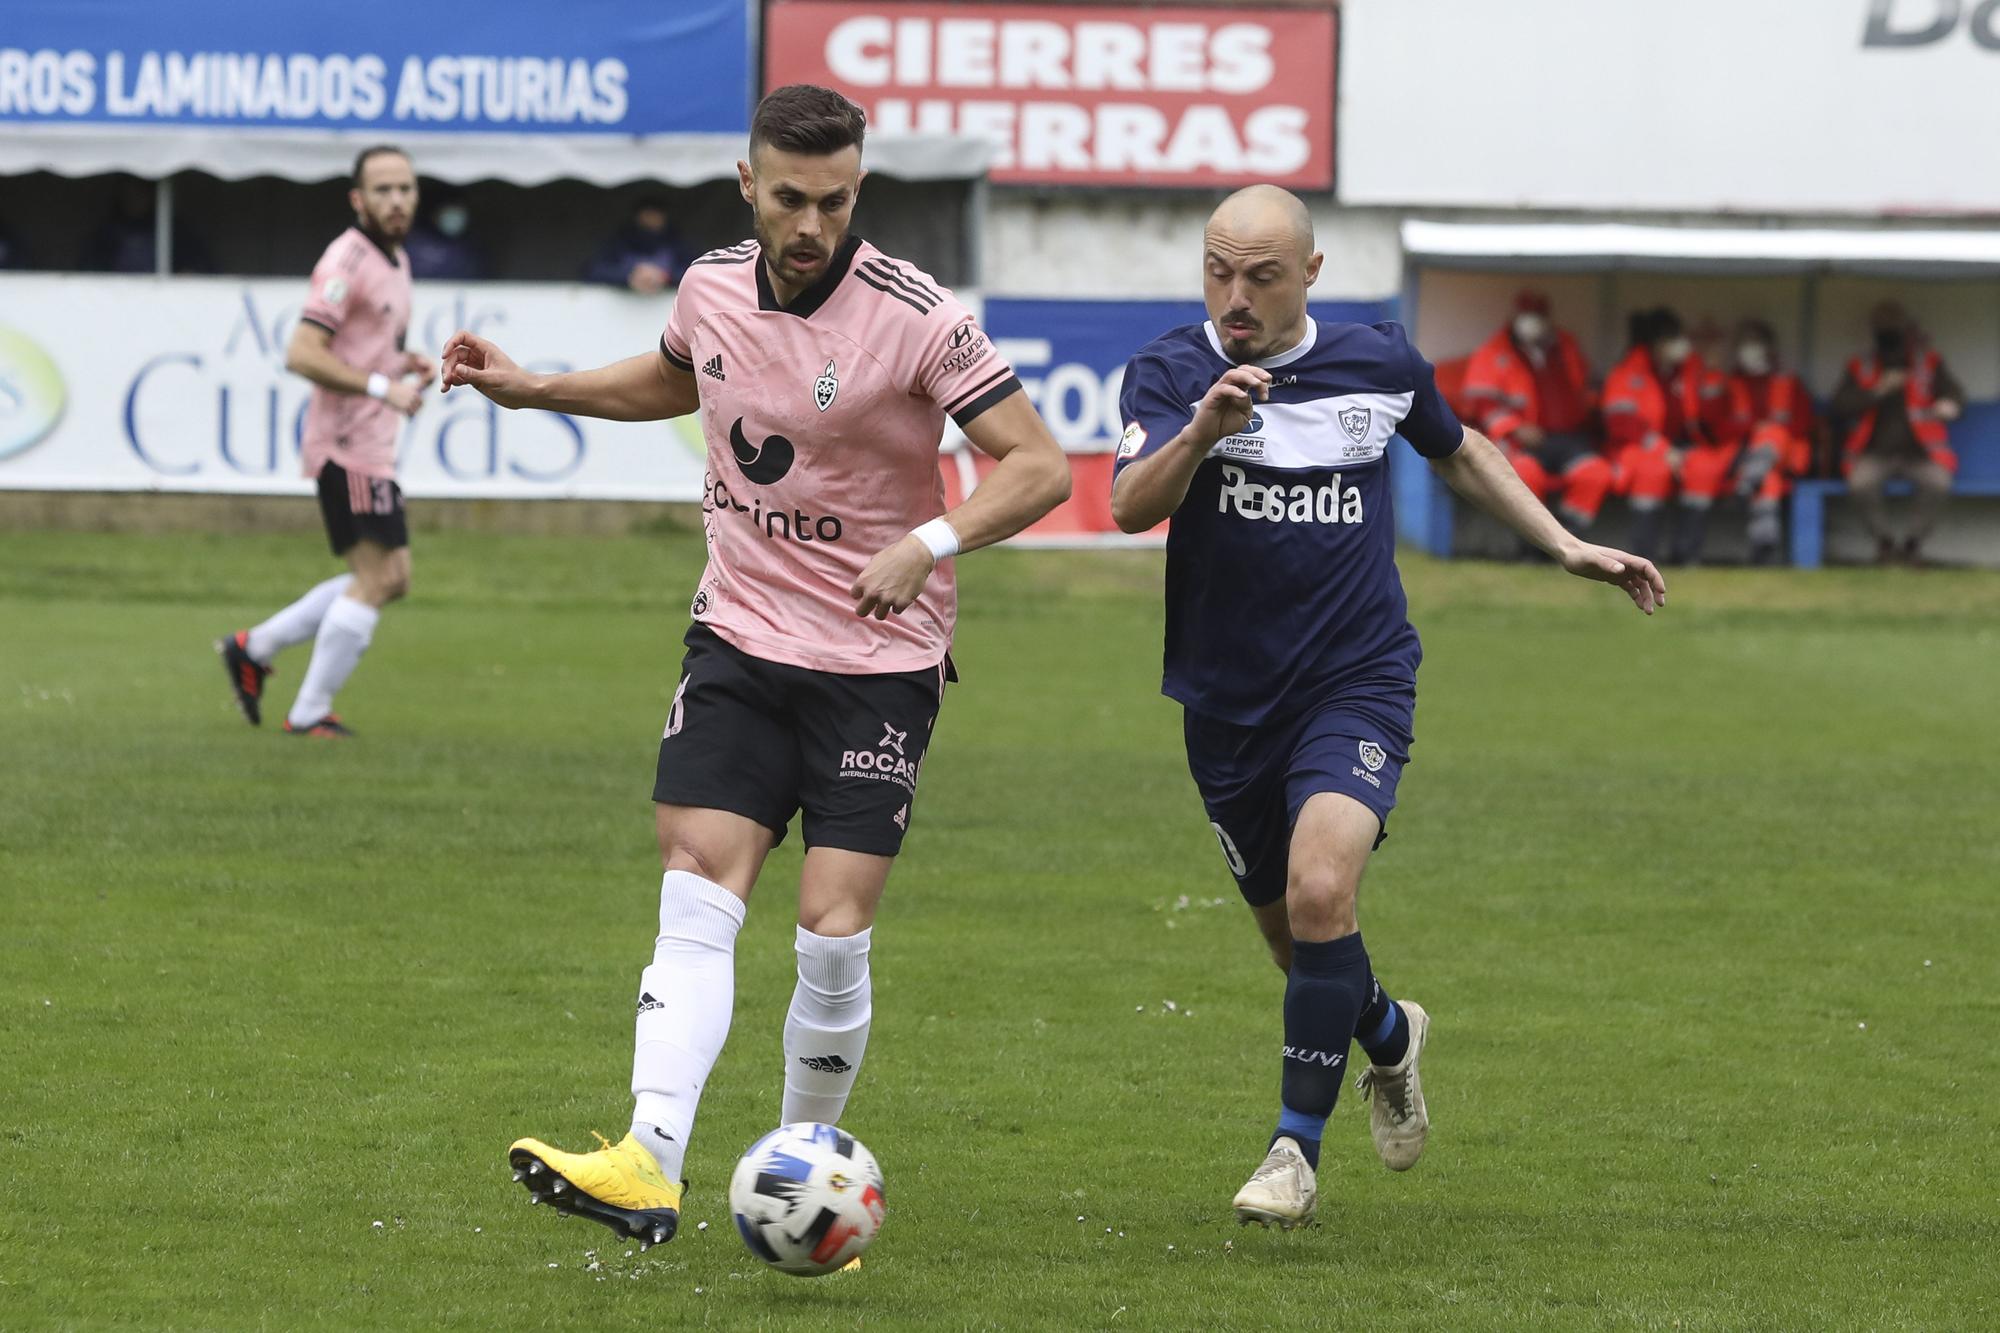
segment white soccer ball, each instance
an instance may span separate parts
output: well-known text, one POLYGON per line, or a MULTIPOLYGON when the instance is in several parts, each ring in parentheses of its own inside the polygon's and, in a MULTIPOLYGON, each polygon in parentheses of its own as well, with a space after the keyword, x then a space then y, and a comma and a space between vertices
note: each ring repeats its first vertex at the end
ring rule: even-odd
POLYGON ((818 1276, 837 1270, 859 1255, 876 1236, 884 1216, 883 1176, 873 1154, 849 1134, 833 1125, 807 1122, 783 1126, 763 1136, 738 1160, 728 1194, 738 1232, 754 1255, 777 1270, 799 1276, 818 1276))

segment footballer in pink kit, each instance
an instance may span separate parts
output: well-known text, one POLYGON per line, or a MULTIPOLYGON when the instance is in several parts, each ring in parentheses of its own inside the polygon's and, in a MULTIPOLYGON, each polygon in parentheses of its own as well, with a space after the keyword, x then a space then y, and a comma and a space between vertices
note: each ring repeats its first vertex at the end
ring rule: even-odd
POLYGON ((703 515, 713 558, 693 602, 695 619, 738 648, 765 660, 841 674, 918 671, 943 662, 955 620, 955 582, 950 565, 939 561, 910 608, 887 620, 858 619, 850 591, 871 556, 946 508, 937 452, 947 414, 965 425, 1022 386, 964 307, 920 272, 851 235, 831 253, 824 276, 787 308, 777 303, 756 242, 706 255, 689 266, 661 344, 667 361, 698 376, 709 457, 703 515))
POLYGON ((799 84, 773 91, 758 106, 739 183, 755 219, 755 239, 705 255, 688 266, 658 348, 598 370, 563 374, 526 373, 488 341, 460 331, 444 349, 444 387, 469 385, 499 404, 624 420, 659 420, 701 411, 709 461, 703 506, 709 561, 693 597, 682 670, 666 716, 653 795, 664 873, 655 951, 638 987, 631 1132, 594 1153, 567 1153, 530 1137, 509 1148, 515 1175, 535 1197, 651 1244, 670 1239, 679 1222, 685 1150, 703 1085, 726 1039, 733 1005, 735 939, 763 862, 796 814, 806 850, 799 889, 796 986, 785 1025, 782 1123, 840 1119, 864 1054, 873 1010, 868 957, 875 911, 912 816, 921 767, 948 678, 956 598, 951 557, 1015 535, 1068 497, 1070 467, 1008 366, 962 305, 921 271, 850 235, 865 127, 861 110, 833 91, 799 84), (947 513, 937 458, 947 415, 999 466, 963 504, 947 513))
POLYGON ((396 441, 403 421, 420 407, 422 390, 437 374, 433 360, 403 347, 412 307, 410 265, 400 246, 415 214, 418 184, 409 157, 391 146, 366 149, 357 157, 349 199, 356 221, 330 244, 313 271, 309 293, 287 351, 287 368, 314 383, 303 426, 302 452, 305 475, 316 480, 319 503, 332 553, 346 561, 350 572, 322 582, 263 623, 225 636, 217 645, 239 706, 252 725, 260 724, 263 689, 278 651, 312 637, 315 649, 283 729, 294 736, 344 737, 352 734, 333 712, 333 702, 372 639, 381 608, 408 592, 410 564, 403 498, 396 481, 396 441))

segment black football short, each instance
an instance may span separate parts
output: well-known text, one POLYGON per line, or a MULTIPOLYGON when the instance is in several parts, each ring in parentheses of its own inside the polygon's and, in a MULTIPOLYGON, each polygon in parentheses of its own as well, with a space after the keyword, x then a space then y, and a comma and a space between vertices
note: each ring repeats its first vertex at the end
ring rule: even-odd
POLYGON ((396 480, 355 474, 330 461, 324 464, 318 478, 318 500, 332 553, 341 556, 363 539, 392 550, 410 545, 403 497, 396 480))
POLYGON ((897 854, 910 823, 919 774, 941 701, 946 666, 904 673, 856 675, 831 673, 766 661, 741 651, 698 622, 684 636, 687 652, 661 743, 653 799, 660 803, 731 811, 769 827, 782 840, 793 813, 799 813, 805 845, 889 856, 897 854))

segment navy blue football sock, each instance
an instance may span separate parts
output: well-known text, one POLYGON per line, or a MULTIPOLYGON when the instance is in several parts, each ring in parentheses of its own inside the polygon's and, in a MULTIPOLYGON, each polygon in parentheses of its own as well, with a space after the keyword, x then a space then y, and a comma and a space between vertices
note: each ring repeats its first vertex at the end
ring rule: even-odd
POLYGON ((1279 1137, 1288 1137, 1297 1142, 1310 1167, 1317 1171, 1326 1117, 1313 1115, 1281 1107, 1277 1130, 1271 1136, 1270 1146, 1274 1146, 1279 1137))
POLYGON ((1284 1007, 1284 1051, 1278 1133, 1297 1139, 1315 1167, 1324 1124, 1334 1108, 1360 1011, 1369 994, 1370 968, 1359 932, 1332 941, 1320 942, 1294 941, 1284 1007))
POLYGON ((1410 1036, 1410 1026, 1405 1012, 1382 988, 1378 978, 1371 978, 1370 996, 1359 1017, 1356 1032, 1356 1041, 1364 1048, 1374 1066, 1393 1067, 1400 1063, 1407 1052, 1410 1036))

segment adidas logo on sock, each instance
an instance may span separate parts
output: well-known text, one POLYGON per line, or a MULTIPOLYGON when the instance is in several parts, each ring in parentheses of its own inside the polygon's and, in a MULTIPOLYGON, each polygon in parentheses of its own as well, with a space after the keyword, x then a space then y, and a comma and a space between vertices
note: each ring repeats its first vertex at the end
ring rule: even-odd
POLYGON ((703 373, 720 381, 726 381, 726 375, 723 369, 721 357, 719 353, 702 366, 703 373))
POLYGON ((643 991, 637 1004, 637 1012, 642 1014, 649 1011, 663 1009, 664 1005, 649 993, 643 991))
POLYGON ((824 1056, 800 1057, 800 1062, 806 1069, 816 1072, 843 1074, 851 1071, 854 1067, 837 1054, 824 1056))

